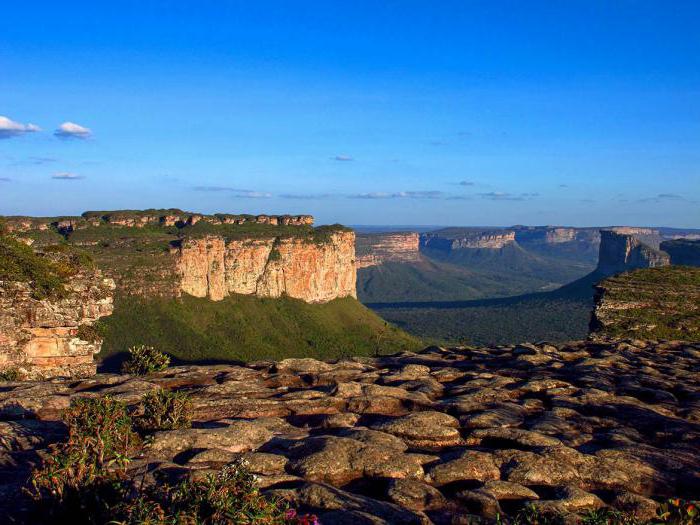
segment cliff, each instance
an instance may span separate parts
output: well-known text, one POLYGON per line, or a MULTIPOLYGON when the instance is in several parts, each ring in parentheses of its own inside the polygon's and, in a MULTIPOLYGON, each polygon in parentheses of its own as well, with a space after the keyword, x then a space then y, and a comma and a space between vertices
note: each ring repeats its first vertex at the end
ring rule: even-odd
POLYGON ((700 340, 700 269, 677 266, 640 269, 605 279, 596 286, 595 307, 591 322, 591 330, 595 337, 603 336, 685 340, 694 341, 700 340))
POLYGON ((261 297, 279 297, 284 295, 310 302, 326 302, 339 297, 356 297, 355 284, 355 265, 354 232, 337 232, 329 235, 325 242, 316 242, 292 238, 228 240, 215 236, 185 240, 179 247, 176 269, 182 291, 196 297, 206 297, 218 301, 231 294, 249 294, 261 297))
POLYGON ((598 271, 609 275, 633 269, 666 266, 670 264, 670 258, 667 254, 643 243, 634 235, 611 230, 601 230, 601 241, 599 254, 598 271))
POLYGON ((97 370, 92 356, 100 351, 101 341, 91 335, 89 328, 100 318, 112 313, 113 280, 103 278, 100 271, 86 267, 70 268, 65 254, 51 253, 36 255, 15 247, 12 240, 4 239, 2 245, 2 262, 4 272, 13 267, 28 274, 26 280, 10 280, 7 275, 0 279, 0 372, 16 371, 23 378, 84 377, 94 374, 97 370), (52 266, 46 259, 52 259, 56 264, 52 266), (41 282, 46 285, 39 288, 41 282))
POLYGON ((511 230, 488 230, 486 231, 478 230, 457 229, 447 229, 436 232, 422 235, 420 240, 421 247, 429 250, 452 251, 464 249, 499 249, 509 245, 515 242, 515 232, 511 230))
POLYGON ((675 265, 700 266, 700 240, 682 239, 668 241, 662 242, 659 248, 670 255, 671 264, 675 265))
POLYGON ((203 215, 174 209, 84 212, 80 217, 29 218, 25 217, 10 217, 5 219, 8 228, 40 247, 60 243, 79 247, 92 255, 105 274, 116 282, 118 296, 131 296, 176 298, 184 293, 219 301, 230 294, 247 294, 262 297, 278 297, 285 295, 311 302, 325 302, 340 297, 355 296, 355 268, 354 233, 337 225, 313 228, 313 217, 306 215, 264 215, 226 214, 203 215))
POLYGON ((356 265, 357 269, 383 264, 387 262, 416 262, 420 261, 419 247, 420 243, 420 235, 414 232, 396 233, 362 234, 356 236, 356 265))
POLYGON ((79 216, 53 217, 33 217, 17 216, 5 217, 4 221, 8 230, 14 232, 25 232, 33 230, 48 230, 53 228, 63 235, 76 230, 107 225, 135 228, 144 228, 148 226, 177 226, 194 225, 201 221, 212 224, 257 224, 295 226, 308 226, 313 224, 313 217, 309 215, 260 215, 238 214, 221 214, 207 215, 184 211, 177 209, 151 209, 147 210, 88 211, 79 216))

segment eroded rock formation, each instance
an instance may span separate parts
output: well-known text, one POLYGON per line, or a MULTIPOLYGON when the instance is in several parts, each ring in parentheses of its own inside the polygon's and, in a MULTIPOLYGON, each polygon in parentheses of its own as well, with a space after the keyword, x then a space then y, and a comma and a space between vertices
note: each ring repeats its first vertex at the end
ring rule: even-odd
POLYGON ((0 516, 30 504, 22 490, 38 452, 43 454, 49 444, 65 438, 65 427, 59 423, 61 412, 75 397, 111 395, 136 408, 146 393, 157 388, 188 391, 194 404, 194 428, 156 432, 144 447, 143 454, 128 463, 128 476, 140 482, 211 472, 242 455, 258 478, 263 492, 289 500, 303 512, 317 513, 321 523, 436 524, 475 523, 477 516, 491 520, 531 504, 541 511, 552 511, 570 517, 608 505, 635 514, 642 520, 652 519, 657 505, 652 498, 695 497, 700 493, 700 380, 697 373, 699 344, 629 340, 526 345, 491 348, 429 348, 417 353, 326 362, 300 358, 241 366, 176 367, 147 377, 99 375, 88 381, 4 384, 0 395, 0 495, 0 516))
POLYGON ((670 260, 668 254, 645 244, 634 235, 611 230, 601 230, 601 240, 598 267, 599 272, 610 275, 637 268, 660 267, 670 265, 670 260))
POLYGON ((185 240, 179 248, 176 267, 182 291, 196 297, 207 297, 213 300, 220 300, 232 293, 257 295, 263 297, 279 297, 283 294, 309 302, 326 302, 339 297, 356 296, 354 232, 339 231, 329 235, 327 239, 318 242, 299 238, 279 238, 234 240, 226 241, 223 237, 213 236, 185 240))
POLYGON ((60 299, 36 299, 32 297, 32 288, 27 282, 0 281, 0 371, 15 370, 24 378, 83 377, 93 375, 97 370, 92 356, 99 352, 102 343, 98 340, 86 340, 82 338, 84 328, 91 326, 98 318, 111 314, 114 283, 111 279, 105 279, 99 271, 85 271, 69 279, 66 285, 69 295, 60 299))
POLYGON ((515 232, 511 230, 500 230, 486 231, 476 230, 472 232, 461 232, 456 235, 436 233, 425 234, 421 236, 421 246, 427 249, 435 249, 445 251, 450 251, 464 249, 499 249, 515 242, 515 232))
POLYGON ((364 234, 357 235, 356 242, 356 265, 358 269, 382 264, 386 262, 416 262, 420 260, 420 237, 418 233, 412 232, 401 232, 399 233, 364 234))

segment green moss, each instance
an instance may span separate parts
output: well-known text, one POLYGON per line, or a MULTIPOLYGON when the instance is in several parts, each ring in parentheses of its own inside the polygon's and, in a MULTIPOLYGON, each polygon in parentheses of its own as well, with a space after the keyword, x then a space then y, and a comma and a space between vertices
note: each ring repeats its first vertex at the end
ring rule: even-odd
POLYGON ((391 326, 385 327, 384 321, 352 298, 339 299, 323 304, 311 304, 291 298, 268 299, 242 295, 234 295, 218 302, 186 296, 180 299, 154 299, 145 300, 132 297, 117 297, 113 315, 100 321, 100 330, 105 338, 99 358, 106 359, 124 352, 133 345, 140 344, 155 346, 178 360, 187 362, 213 360, 239 360, 282 359, 288 357, 311 357, 326 359, 360 355, 373 355, 378 351, 384 354, 405 350, 417 350, 422 346, 419 340, 391 326))

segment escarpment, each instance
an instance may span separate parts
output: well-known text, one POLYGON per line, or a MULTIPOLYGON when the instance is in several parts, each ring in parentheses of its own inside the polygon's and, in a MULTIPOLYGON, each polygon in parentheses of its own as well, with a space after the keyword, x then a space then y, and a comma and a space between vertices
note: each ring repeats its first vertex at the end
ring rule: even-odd
MULTIPOLYGON (((42 379, 58 377, 87 377, 97 372, 93 356, 100 351, 102 341, 91 328, 97 319, 112 314, 114 282, 104 277, 100 271, 92 268, 76 268, 64 282, 58 274, 48 274, 46 282, 56 283, 51 293, 37 289, 37 280, 0 280, 0 372, 14 374, 23 379, 42 379)), ((65 271, 66 261, 60 261, 56 271, 65 271)), ((31 264, 27 257, 23 257, 24 264, 31 264)), ((3 250, 3 256, 7 258, 7 252, 3 250)), ((8 264, 6 258, 1 263, 8 264)), ((38 259, 40 265, 45 261, 38 259)))
POLYGON ((420 260, 420 237, 418 233, 412 232, 401 232, 397 233, 361 234, 356 236, 356 265, 358 269, 382 264, 386 262, 416 262, 420 260))
POLYGON ((645 268, 666 266, 670 264, 670 258, 667 254, 644 243, 633 234, 625 233, 620 233, 620 229, 614 230, 601 230, 601 240, 598 267, 599 272, 610 275, 632 269, 639 268, 645 268))
POLYGON ((86 212, 79 217, 32 218, 10 217, 6 219, 7 228, 38 246, 65 243, 79 247, 92 255, 108 277, 115 280, 118 296, 174 298, 186 294, 218 301, 232 294, 242 294, 273 298, 284 295, 310 302, 325 302, 338 298, 356 296, 354 232, 338 225, 313 228, 313 217, 305 215, 198 214, 175 209, 159 210, 86 212))
POLYGON ((421 235, 421 247, 429 250, 452 251, 464 249, 499 249, 509 245, 515 242, 515 232, 511 230, 502 230, 484 231, 480 230, 468 231, 454 231, 448 229, 437 232, 421 235))
POLYGON ((323 242, 315 242, 302 239, 284 238, 229 240, 214 236, 185 240, 178 249, 176 266, 181 290, 196 297, 207 297, 213 300, 220 300, 231 294, 250 294, 262 297, 279 297, 284 295, 310 302, 326 302, 339 297, 355 297, 355 269, 354 232, 338 232, 330 234, 323 242))

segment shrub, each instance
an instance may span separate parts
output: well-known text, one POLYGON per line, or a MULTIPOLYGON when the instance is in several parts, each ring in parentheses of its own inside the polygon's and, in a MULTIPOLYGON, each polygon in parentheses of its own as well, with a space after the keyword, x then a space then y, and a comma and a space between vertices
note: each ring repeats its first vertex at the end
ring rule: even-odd
POLYGON ((140 345, 129 348, 129 357, 127 361, 122 364, 122 373, 137 375, 144 375, 161 371, 167 368, 170 362, 170 357, 150 346, 143 345, 140 345))
POLYGON ((269 499, 261 495, 256 485, 256 478, 246 469, 244 464, 239 461, 226 466, 219 472, 198 480, 186 480, 175 486, 165 486, 143 493, 135 499, 124 504, 118 510, 118 514, 125 517, 124 521, 118 522, 123 525, 141 523, 159 524, 174 523, 223 525, 228 524, 250 524, 273 525, 282 524, 311 525, 319 523, 314 516, 299 516, 282 501, 269 499))
POLYGON ((29 246, 7 235, 0 235, 0 280, 29 282, 32 289, 32 296, 36 299, 42 299, 50 297, 64 297, 68 294, 65 285, 65 280, 67 276, 62 265, 57 264, 33 251, 29 246))
POLYGON ((137 420, 137 426, 141 429, 146 431, 167 430, 186 428, 191 427, 192 409, 192 403, 187 394, 183 392, 173 392, 162 389, 158 389, 148 393, 145 397, 143 403, 144 414, 137 420))
POLYGON ((18 368, 7 368, 0 371, 0 381, 12 382, 21 380, 22 375, 18 368))
POLYGON ((53 446, 41 467, 33 472, 31 479, 33 495, 38 502, 47 506, 52 513, 67 516, 76 509, 88 509, 96 515, 108 508, 112 502, 118 502, 123 496, 122 487, 115 481, 120 478, 139 442, 138 437, 132 430, 132 421, 124 404, 106 395, 102 398, 74 400, 64 415, 64 420, 68 427, 69 436, 67 442, 53 446))

